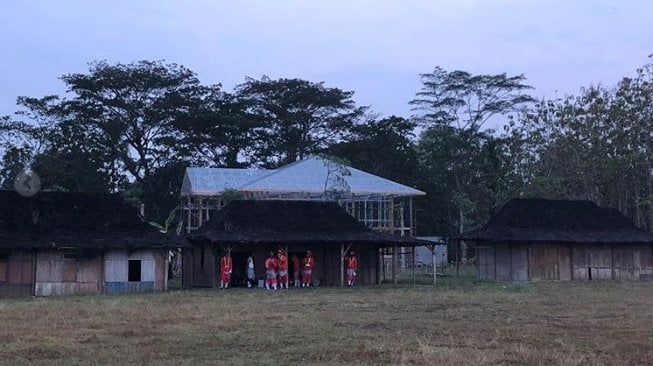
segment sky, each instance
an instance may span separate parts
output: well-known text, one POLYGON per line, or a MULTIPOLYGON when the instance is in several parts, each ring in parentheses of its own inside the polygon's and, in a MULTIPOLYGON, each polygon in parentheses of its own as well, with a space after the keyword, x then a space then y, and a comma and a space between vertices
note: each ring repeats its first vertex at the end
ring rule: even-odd
POLYGON ((624 76, 632 76, 637 68, 651 61, 647 56, 653 53, 653 0, 565 0, 514 0, 388 1, 384 0, 186 1, 147 0, 137 1, 65 1, 3 0, 0 7, 0 116, 14 113, 16 96, 40 96, 65 93, 65 87, 59 78, 63 74, 88 71, 88 62, 95 60, 126 63, 139 60, 164 60, 181 64, 195 71, 204 84, 221 83, 227 91, 244 81, 245 77, 300 78, 355 92, 354 100, 382 116, 397 115, 407 117, 414 113, 408 104, 420 87, 419 74, 430 72, 438 65, 448 70, 464 70, 477 74, 504 73, 525 75, 535 98, 549 98, 578 93, 581 87, 593 84, 614 85, 624 76))

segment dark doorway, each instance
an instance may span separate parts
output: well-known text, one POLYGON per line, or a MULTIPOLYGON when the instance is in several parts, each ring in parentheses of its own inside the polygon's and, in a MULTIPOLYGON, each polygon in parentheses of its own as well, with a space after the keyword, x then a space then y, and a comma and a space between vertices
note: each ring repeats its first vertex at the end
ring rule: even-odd
POLYGON ((129 260, 128 263, 128 281, 131 282, 140 282, 141 280, 141 260, 129 260))
POLYGON ((231 254, 233 266, 232 274, 231 279, 231 287, 245 287, 247 283, 246 278, 246 263, 249 253, 245 252, 236 252, 232 251, 231 254))

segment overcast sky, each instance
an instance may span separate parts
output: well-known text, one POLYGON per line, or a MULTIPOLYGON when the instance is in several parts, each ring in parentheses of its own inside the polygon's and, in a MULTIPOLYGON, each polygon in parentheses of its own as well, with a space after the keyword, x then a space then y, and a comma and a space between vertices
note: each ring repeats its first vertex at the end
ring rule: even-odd
POLYGON ((0 116, 16 111, 15 100, 17 95, 39 96, 64 93, 64 87, 58 77, 65 73, 86 71, 88 61, 104 59, 114 63, 146 59, 180 63, 196 71, 204 84, 220 83, 229 91, 247 76, 297 77, 355 91, 354 100, 385 116, 392 115, 411 116, 408 102, 420 87, 419 74, 431 71, 438 65, 448 70, 461 69, 476 73, 494 73, 525 74, 537 97, 571 94, 592 83, 613 85, 624 76, 633 75, 636 68, 648 62, 647 56, 653 52, 653 0, 596 1, 459 0, 443 1, 307 1, 47 1, 5 0, 0 2, 0 116))

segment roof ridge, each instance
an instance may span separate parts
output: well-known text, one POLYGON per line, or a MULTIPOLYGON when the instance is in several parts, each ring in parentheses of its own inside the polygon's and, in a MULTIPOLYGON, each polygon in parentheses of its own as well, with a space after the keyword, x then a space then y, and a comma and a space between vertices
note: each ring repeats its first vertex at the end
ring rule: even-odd
POLYGON ((256 178, 251 181, 249 181, 242 185, 240 188, 244 188, 249 185, 253 184, 267 178, 280 172, 282 172, 286 170, 302 163, 304 163, 312 159, 314 157, 312 157, 305 159, 296 161, 285 165, 276 169, 271 169, 269 173, 256 178))

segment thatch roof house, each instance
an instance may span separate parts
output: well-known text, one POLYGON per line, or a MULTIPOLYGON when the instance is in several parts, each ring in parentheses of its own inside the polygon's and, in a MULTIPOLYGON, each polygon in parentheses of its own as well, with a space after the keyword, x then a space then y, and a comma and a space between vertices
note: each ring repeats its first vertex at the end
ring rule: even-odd
POLYGON ((128 204, 118 195, 110 194, 43 192, 31 197, 23 197, 13 191, 0 191, 0 296, 38 295, 42 296, 83 293, 118 293, 165 289, 167 285, 167 271, 168 249, 176 245, 172 240, 141 219, 136 209, 128 204))
POLYGON ((531 280, 638 280, 653 277, 653 234, 640 230, 627 218, 616 209, 600 207, 594 203, 586 201, 570 201, 535 199, 512 199, 481 228, 461 235, 455 239, 471 243, 475 247, 479 279, 524 281, 531 280))
POLYGON ((183 249, 183 282, 186 287, 199 286, 215 286, 217 279, 217 258, 229 250, 234 261, 233 281, 237 284, 244 282, 245 263, 247 255, 254 255, 257 278, 264 276, 264 262, 268 252, 280 248, 287 250, 290 256, 296 254, 303 257, 307 250, 311 250, 317 259, 314 275, 325 285, 341 285, 342 253, 350 249, 356 251, 359 261, 359 272, 358 281, 362 284, 375 284, 379 282, 379 248, 398 246, 405 247, 425 244, 421 241, 408 237, 400 237, 371 230, 359 222, 336 203, 312 201, 252 200, 238 200, 229 203, 196 231, 187 237, 192 247, 183 249))

